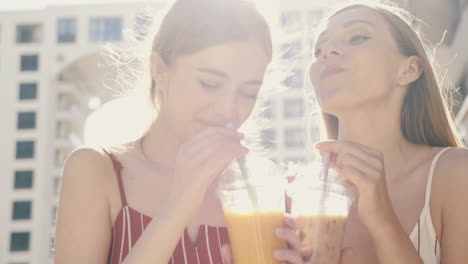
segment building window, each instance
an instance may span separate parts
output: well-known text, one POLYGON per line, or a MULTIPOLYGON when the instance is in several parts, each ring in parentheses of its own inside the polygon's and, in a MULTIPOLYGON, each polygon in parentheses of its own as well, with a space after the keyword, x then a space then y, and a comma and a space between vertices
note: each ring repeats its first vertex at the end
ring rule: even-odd
POLYGON ((16 143, 16 159, 24 159, 33 158, 34 156, 35 146, 35 142, 31 141, 20 141, 16 143))
POLYGON ((284 102, 284 117, 287 118, 295 118, 302 117, 304 113, 304 101, 301 97, 296 99, 286 99, 284 102))
POLYGON ((138 15, 135 19, 135 24, 134 29, 137 34, 137 39, 141 40, 145 36, 148 34, 150 27, 152 23, 152 18, 151 16, 143 15, 138 15))
POLYGON ((275 148, 276 146, 276 131, 273 129, 267 129, 262 131, 261 139, 261 143, 264 147, 269 148, 275 148))
POLYGON ((30 232, 15 232, 11 234, 10 241, 10 250, 11 252, 24 251, 28 251, 30 247, 30 232))
POLYGON ((55 226, 56 224, 57 212, 57 208, 55 205, 52 210, 51 216, 52 222, 52 226, 55 226))
POLYGON ((20 70, 23 71, 37 71, 38 69, 39 59, 38 55, 21 55, 20 70))
POLYGON ((17 129, 34 129, 36 126, 36 113, 34 112, 20 112, 18 114, 17 129))
POLYGON ((280 21, 282 27, 286 29, 295 29, 300 27, 302 22, 302 18, 301 14, 299 10, 287 10, 281 14, 280 21))
POLYGON ((32 171, 26 170, 28 171, 17 171, 15 172, 14 187, 16 189, 28 189, 32 188, 33 184, 33 171, 32 171))
POLYGON ((285 146, 288 148, 299 148, 304 146, 304 143, 303 136, 301 128, 289 128, 285 129, 285 135, 284 133, 285 139, 285 146))
POLYGON ((120 41, 122 38, 122 18, 93 18, 90 22, 90 41, 94 42, 107 41, 120 41))
POLYGON ((69 151, 62 150, 60 149, 56 149, 55 154, 55 165, 59 167, 61 167, 63 166, 66 159, 69 153, 69 151))
POLYGON ((313 10, 309 10, 307 14, 307 25, 310 26, 316 27, 319 23, 323 16, 323 10, 319 9, 315 9, 313 10))
POLYGON ((60 139, 67 139, 69 135, 69 127, 67 123, 61 121, 57 121, 56 126, 56 137, 60 139))
POLYGON ((29 100, 36 99, 37 97, 37 84, 35 83, 21 83, 20 86, 19 99, 22 100, 29 100))
POLYGON ((61 183, 61 178, 59 177, 55 177, 54 180, 53 185, 53 189, 54 195, 58 195, 60 193, 61 183))
POLYGON ((16 42, 19 43, 38 43, 41 41, 42 27, 41 25, 17 25, 16 32, 16 42))
POLYGON ((289 76, 283 81, 283 85, 284 85, 291 88, 301 88, 303 87, 304 77, 303 71, 297 69, 293 71, 290 76, 289 76))
POLYGON ((272 101, 270 100, 266 102, 264 106, 264 112, 263 112, 265 117, 271 119, 273 119, 275 116, 275 103, 272 101))
POLYGON ((15 201, 13 204, 13 211, 12 216, 13 220, 22 220, 31 219, 31 212, 32 202, 30 201, 15 201))
POLYGON ((287 165, 287 163, 301 163, 305 162, 305 158, 301 156, 290 156, 285 158, 284 157, 284 161, 287 165))
POLYGON ((281 49, 282 55, 282 59, 288 60, 289 59, 293 59, 300 55, 300 53, 302 49, 302 45, 300 42, 296 41, 295 42, 286 44, 283 44, 281 49))
POLYGON ((76 41, 76 19, 70 18, 62 18, 64 19, 59 19, 57 23, 57 42, 60 43, 72 43, 76 41))

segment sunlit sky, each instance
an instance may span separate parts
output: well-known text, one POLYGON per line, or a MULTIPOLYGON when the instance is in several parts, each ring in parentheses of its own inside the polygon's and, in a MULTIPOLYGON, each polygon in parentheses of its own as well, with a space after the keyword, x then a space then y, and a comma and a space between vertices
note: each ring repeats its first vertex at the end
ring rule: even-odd
POLYGON ((39 8, 48 5, 53 4, 51 5, 57 4, 61 5, 70 4, 97 3, 105 3, 128 2, 154 2, 159 0, 140 0, 142 1, 134 0, 0 0, 0 10, 11 9, 20 9, 39 8))

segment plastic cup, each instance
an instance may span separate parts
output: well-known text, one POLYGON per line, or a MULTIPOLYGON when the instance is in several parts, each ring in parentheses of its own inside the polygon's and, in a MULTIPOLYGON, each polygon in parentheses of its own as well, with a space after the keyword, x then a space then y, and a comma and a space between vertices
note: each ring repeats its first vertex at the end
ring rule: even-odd
POLYGON ((227 225, 234 263, 237 264, 247 264, 251 263, 260 264, 277 264, 281 263, 274 258, 273 253, 276 249, 286 248, 285 242, 277 238, 274 231, 278 227, 283 226, 285 214, 285 184, 276 165, 267 159, 247 157, 246 163, 249 179, 247 184, 243 178, 237 166, 232 166, 223 173, 218 186, 218 196, 222 202, 225 218, 227 225), (252 197, 255 201, 251 201, 252 197))
POLYGON ((301 242, 301 247, 312 249, 311 263, 318 264, 339 264, 342 245, 348 215, 353 198, 352 192, 339 181, 334 171, 330 170, 328 185, 318 177, 318 173, 313 177, 303 177, 294 182, 288 190, 288 194, 291 198, 291 214, 295 221, 297 227, 301 232, 303 238, 301 242))

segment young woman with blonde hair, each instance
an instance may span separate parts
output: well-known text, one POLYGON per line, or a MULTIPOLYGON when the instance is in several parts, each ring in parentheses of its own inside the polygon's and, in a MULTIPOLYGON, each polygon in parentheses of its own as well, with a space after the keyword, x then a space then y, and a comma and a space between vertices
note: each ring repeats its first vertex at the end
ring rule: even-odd
MULTIPOLYGON (((154 121, 148 130, 141 138, 123 145, 102 149, 84 147, 76 150, 68 157, 63 173, 63 182, 57 221, 55 247, 55 263, 117 264, 150 263, 223 263, 221 247, 229 241, 221 205, 216 196, 215 179, 233 160, 247 153, 247 149, 240 143, 244 135, 224 127, 231 122, 237 127, 242 126, 254 110, 267 67, 272 58, 272 44, 269 28, 264 18, 248 0, 176 0, 165 16, 152 42, 151 52, 147 56, 151 77, 146 88, 151 102, 157 111, 154 121)), ((296 252, 286 249, 288 256, 298 256, 296 252)))

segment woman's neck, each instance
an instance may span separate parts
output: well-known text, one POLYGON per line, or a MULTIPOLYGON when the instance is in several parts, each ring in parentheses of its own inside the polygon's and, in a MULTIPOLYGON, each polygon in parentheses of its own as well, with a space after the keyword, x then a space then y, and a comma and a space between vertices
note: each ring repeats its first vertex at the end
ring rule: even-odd
POLYGON ((402 173, 401 169, 405 171, 401 164, 407 164, 412 166, 408 163, 416 158, 415 154, 421 146, 412 143, 405 138, 401 129, 401 121, 399 108, 381 107, 372 111, 358 111, 360 110, 349 111, 345 115, 341 115, 339 119, 339 140, 352 141, 366 146, 379 151, 383 154, 386 167, 387 176, 392 177, 391 175, 397 175, 402 173))
POLYGON ((163 117, 159 116, 151 126, 149 130, 141 140, 140 145, 140 151, 148 162, 157 167, 163 169, 173 169, 175 164, 181 143, 167 121, 163 117))

